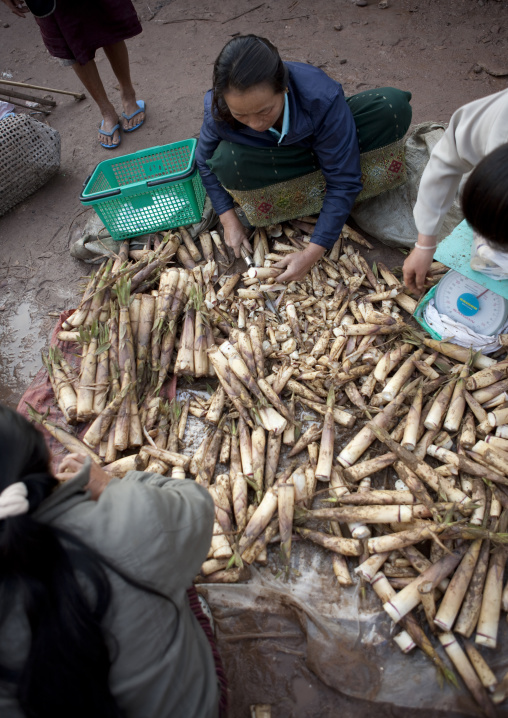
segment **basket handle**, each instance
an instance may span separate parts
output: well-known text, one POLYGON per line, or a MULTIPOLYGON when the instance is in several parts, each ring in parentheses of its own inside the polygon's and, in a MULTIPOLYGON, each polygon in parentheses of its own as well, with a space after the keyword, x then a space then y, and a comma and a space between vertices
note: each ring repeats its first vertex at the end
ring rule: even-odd
POLYGON ((99 199, 105 198, 117 195, 121 193, 121 188, 114 189, 106 192, 100 193, 96 193, 92 196, 88 197, 85 197, 84 194, 85 189, 93 174, 97 168, 98 164, 97 164, 93 171, 90 173, 83 183, 82 191, 80 195, 80 201, 83 203, 89 202, 93 202, 99 199))
MULTIPOLYGON (((83 183, 82 191, 83 193, 85 189, 92 176, 93 172, 93 170, 88 176, 83 183)), ((95 172, 95 169, 94 170, 95 172)))
POLYGON ((187 178, 191 176, 195 172, 195 168, 196 164, 194 160, 190 168, 186 172, 182 173, 178 173, 178 176, 173 175, 168 177, 149 180, 145 183, 147 187, 151 187, 178 182, 187 178))
MULTIPOLYGON (((190 168, 185 172, 170 176, 146 181, 146 187, 153 187, 178 182, 186 179, 192 176, 196 170, 196 163, 195 158, 190 168)), ((92 173, 87 178, 83 184, 82 192, 80 196, 80 200, 82 203, 93 202, 110 197, 116 196, 122 193, 122 187, 99 193, 94 193, 93 196, 87 197, 84 196, 84 192, 86 187, 97 167, 97 164, 92 173)))
MULTIPOLYGON (((96 193, 92 196, 88 197, 83 196, 83 192, 80 196, 80 201, 83 203, 90 202, 94 202, 100 199, 111 197, 121 194, 121 188, 117 188, 109 191, 100 193, 96 193)), ((86 182, 90 179, 91 175, 90 176, 85 183, 84 187, 86 186, 86 182)))

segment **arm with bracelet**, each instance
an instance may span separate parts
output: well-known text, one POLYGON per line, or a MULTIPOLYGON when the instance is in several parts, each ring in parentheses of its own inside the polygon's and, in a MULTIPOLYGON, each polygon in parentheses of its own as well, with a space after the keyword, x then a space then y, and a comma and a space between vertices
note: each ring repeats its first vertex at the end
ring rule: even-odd
POLYGON ((457 195, 461 181, 466 174, 475 168, 483 158, 495 149, 508 141, 508 89, 462 106, 453 115, 446 131, 432 151, 429 161, 423 173, 414 210, 414 215, 418 236, 415 247, 404 263, 404 281, 407 287, 413 291, 421 292, 424 288, 425 278, 432 262, 438 238, 443 222, 457 195))
POLYGON ((408 288, 414 291, 421 292, 424 287, 426 276, 432 263, 435 250, 437 246, 437 235, 429 235, 419 234, 413 249, 403 264, 404 282, 408 288))

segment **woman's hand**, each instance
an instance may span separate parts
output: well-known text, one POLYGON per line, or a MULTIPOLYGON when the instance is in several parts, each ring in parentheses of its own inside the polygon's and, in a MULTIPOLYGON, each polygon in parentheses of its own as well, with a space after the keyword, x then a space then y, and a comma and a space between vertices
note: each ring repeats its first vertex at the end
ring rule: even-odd
POLYGON ((28 7, 22 2, 15 0, 2 0, 7 7, 16 15, 22 18, 24 18, 26 14, 30 12, 28 7))
POLYGON ((419 234, 417 243, 420 247, 415 247, 406 259, 403 265, 403 276, 405 285, 411 292, 420 293, 423 291, 426 277, 432 263, 434 252, 437 242, 437 237, 428 235, 419 234), (428 249, 422 249, 421 247, 428 247, 428 249))
POLYGON ((303 251, 291 253, 273 266, 277 268, 285 269, 287 270, 277 277, 277 282, 285 282, 298 281, 304 278, 310 269, 324 254, 326 249, 314 243, 310 243, 303 251))
POLYGON ((252 255, 252 249, 246 235, 247 230, 240 221, 233 208, 220 215, 220 220, 224 229, 224 239, 227 246, 233 249, 236 258, 241 257, 240 249, 242 244, 248 252, 252 255))
MULTIPOLYGON (((111 476, 95 463, 91 461, 89 482, 85 488, 90 491, 92 500, 97 500, 101 494, 113 477, 111 476)), ((66 481, 74 477, 82 469, 87 457, 82 454, 68 454, 61 462, 56 478, 60 481, 66 481)))

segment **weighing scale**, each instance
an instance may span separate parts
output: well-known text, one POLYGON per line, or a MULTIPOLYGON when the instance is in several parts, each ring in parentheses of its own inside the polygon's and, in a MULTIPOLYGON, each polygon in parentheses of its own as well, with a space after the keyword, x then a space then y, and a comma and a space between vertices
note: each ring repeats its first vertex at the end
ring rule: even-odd
POLYGON ((440 314, 446 315, 455 321, 466 326, 479 334, 491 336, 499 333, 506 323, 508 316, 508 300, 456 271, 450 270, 438 284, 434 297, 435 307, 440 314))
POLYGON ((483 274, 472 269, 470 264, 471 258, 471 250, 473 242, 473 230, 464 219, 455 229, 451 234, 440 242, 433 258, 482 286, 490 290, 494 293, 508 300, 508 280, 495 280, 483 274))
MULTIPOLYGON (((437 312, 444 321, 447 337, 453 340, 454 332, 463 333, 456 325, 462 325, 473 346, 480 338, 474 335, 481 335, 485 339, 492 336, 489 351, 494 351, 498 343, 496 337, 508 325, 508 280, 498 281, 472 269, 470 263, 473 238, 473 230, 464 220, 438 246, 434 258, 451 269, 436 286, 431 289, 420 302, 414 314, 415 319, 436 339, 443 337, 426 322, 427 307, 434 306, 433 315, 437 312)), ((465 346, 468 342, 460 342, 457 336, 456 341, 465 346)))

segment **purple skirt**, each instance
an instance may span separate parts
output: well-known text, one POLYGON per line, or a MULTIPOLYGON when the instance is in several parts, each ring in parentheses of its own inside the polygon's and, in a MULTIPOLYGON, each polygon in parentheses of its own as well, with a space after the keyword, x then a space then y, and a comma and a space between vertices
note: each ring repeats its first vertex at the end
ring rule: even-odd
POLYGON ((50 16, 43 18, 35 18, 41 31, 43 42, 51 55, 61 59, 77 61, 80 65, 84 65, 95 57, 96 50, 130 38, 142 32, 142 28, 134 8, 130 0, 86 0, 86 2, 77 2, 73 0, 56 0, 56 9, 50 16))

